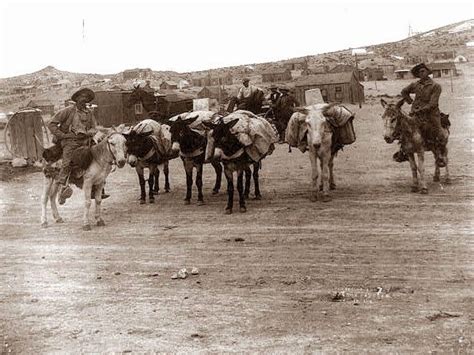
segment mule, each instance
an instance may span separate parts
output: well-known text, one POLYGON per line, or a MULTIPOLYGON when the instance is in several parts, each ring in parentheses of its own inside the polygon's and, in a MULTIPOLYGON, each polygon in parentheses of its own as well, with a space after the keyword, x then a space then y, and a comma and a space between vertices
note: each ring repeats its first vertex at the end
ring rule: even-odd
POLYGON ((177 157, 177 154, 173 154, 170 149, 171 145, 171 136, 169 130, 169 126, 156 122, 150 119, 146 119, 135 125, 129 132, 123 133, 127 140, 128 161, 131 166, 135 168, 139 180, 140 190, 140 204, 146 204, 146 195, 144 169, 149 169, 148 182, 149 192, 148 190, 149 203, 155 203, 154 195, 158 194, 159 190, 159 185, 160 167, 162 167, 165 180, 164 188, 166 193, 170 191, 169 174, 169 160, 177 157))
MULTIPOLYGON (((186 205, 190 203, 192 195, 193 175, 193 169, 196 168, 196 185, 198 192, 198 205, 204 205, 202 189, 203 184, 202 180, 203 166, 205 162, 205 152, 207 144, 207 135, 192 128, 191 125, 198 119, 199 113, 194 116, 184 119, 180 116, 173 120, 168 121, 170 125, 171 139, 173 143, 173 151, 178 151, 183 163, 186 175, 186 195, 184 200, 186 205)), ((222 167, 220 163, 212 160, 210 162, 214 169, 216 174, 216 182, 211 193, 216 194, 220 191, 222 176, 222 167)), ((213 111, 208 113, 214 115, 213 111)))
MULTIPOLYGON (((92 160, 87 168, 82 175, 75 182, 78 186, 82 188, 84 195, 83 230, 92 230, 89 219, 92 191, 95 199, 95 219, 97 226, 104 226, 105 223, 101 215, 102 190, 104 186, 106 179, 112 170, 113 164, 121 168, 125 165, 127 152, 126 145, 126 139, 121 133, 113 131, 107 131, 105 137, 97 144, 91 147, 92 160)), ((56 177, 59 170, 50 165, 46 165, 43 170, 45 175, 42 199, 42 206, 41 223, 42 227, 48 227, 47 214, 47 204, 49 199, 53 216, 57 223, 63 223, 63 220, 58 211, 56 203, 56 199, 59 187, 56 177)))
MULTIPOLYGON (((447 154, 447 147, 433 144, 424 139, 421 124, 416 117, 412 117, 404 113, 401 109, 404 103, 404 98, 396 103, 388 103, 383 99, 381 99, 381 105, 385 110, 382 116, 384 123, 384 139, 388 144, 392 143, 396 140, 400 140, 401 148, 407 155, 412 173, 412 182, 411 191, 427 194, 428 190, 425 175, 425 159, 424 155, 425 151, 432 151, 435 159, 435 171, 433 181, 440 181, 440 167, 445 167, 446 171, 445 179, 448 184, 450 181, 447 154)), ((443 132, 447 139, 450 130, 443 126, 443 132)))

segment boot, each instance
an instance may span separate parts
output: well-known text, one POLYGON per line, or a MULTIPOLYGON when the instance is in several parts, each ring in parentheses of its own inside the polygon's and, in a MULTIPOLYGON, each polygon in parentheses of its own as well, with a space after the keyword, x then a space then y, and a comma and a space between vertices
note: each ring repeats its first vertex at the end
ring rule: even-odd
POLYGON ((400 163, 405 161, 409 161, 408 156, 404 151, 400 149, 400 150, 393 155, 393 160, 400 163))

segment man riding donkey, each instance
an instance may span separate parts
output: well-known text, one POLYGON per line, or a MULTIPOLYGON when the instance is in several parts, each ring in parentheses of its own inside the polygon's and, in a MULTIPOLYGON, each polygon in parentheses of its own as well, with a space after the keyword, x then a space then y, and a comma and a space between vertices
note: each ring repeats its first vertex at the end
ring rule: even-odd
MULTIPOLYGON (((407 104, 412 104, 409 115, 416 118, 420 126, 424 138, 428 144, 434 146, 439 152, 438 166, 443 167, 447 165, 447 153, 446 146, 448 137, 442 127, 442 115, 439 109, 439 98, 442 90, 440 85, 432 80, 429 76, 432 72, 423 62, 414 66, 411 70, 412 75, 420 79, 401 90, 401 94, 407 104), (409 94, 415 94, 414 101, 409 94)), ((401 149, 393 157, 395 161, 400 162, 407 161, 409 156, 401 149)))
POLYGON ((259 114, 261 110, 262 103, 264 99, 264 94, 263 90, 253 85, 250 85, 250 81, 248 78, 244 78, 242 81, 243 86, 240 88, 237 96, 231 97, 227 108, 227 112, 233 112, 235 107, 237 106, 237 110, 247 110, 252 112, 255 114, 259 114))
MULTIPOLYGON (((56 113, 48 125, 48 127, 54 137, 53 142, 60 145, 62 149, 62 161, 60 170, 57 179, 60 185, 59 197, 58 200, 59 204, 64 204, 67 198, 71 197, 73 192, 69 185, 69 181, 72 169, 73 154, 78 148, 90 146, 92 143, 92 138, 97 132, 96 128, 97 124, 92 110, 85 105, 94 99, 95 95, 91 89, 85 88, 79 90, 72 95, 71 100, 76 103, 67 107, 56 113)), ((102 190, 102 199, 109 197, 102 190)))

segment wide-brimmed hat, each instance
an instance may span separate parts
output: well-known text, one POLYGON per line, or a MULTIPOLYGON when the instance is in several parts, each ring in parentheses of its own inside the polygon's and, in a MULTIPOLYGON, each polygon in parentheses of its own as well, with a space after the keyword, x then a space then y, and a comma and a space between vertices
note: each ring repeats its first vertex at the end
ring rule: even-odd
POLYGON ((248 82, 251 80, 248 78, 243 78, 242 81, 242 83, 248 82))
POLYGON ((280 92, 281 91, 284 91, 289 92, 290 90, 288 87, 284 86, 278 88, 280 92))
POLYGON ((432 72, 430 68, 423 63, 418 63, 420 64, 415 65, 411 70, 412 75, 415 77, 419 77, 419 71, 422 69, 426 69, 428 72, 428 74, 432 74, 432 72))
POLYGON ((279 88, 275 85, 271 85, 269 88, 270 90, 274 89, 278 89, 279 88))
POLYGON ((73 94, 71 98, 72 101, 77 102, 77 99, 80 95, 85 94, 87 95, 87 101, 85 102, 90 102, 94 99, 95 95, 93 91, 91 89, 87 88, 82 88, 73 94))

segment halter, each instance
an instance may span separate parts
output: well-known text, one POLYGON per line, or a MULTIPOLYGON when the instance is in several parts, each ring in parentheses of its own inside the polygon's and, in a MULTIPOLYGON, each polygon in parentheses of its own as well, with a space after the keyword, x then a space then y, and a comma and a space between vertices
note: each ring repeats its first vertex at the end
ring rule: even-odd
POLYGON ((109 139, 112 135, 117 134, 122 134, 118 132, 113 132, 105 138, 107 141, 107 148, 109 152, 112 156, 113 161, 108 164, 113 165, 117 165, 117 163, 115 155, 114 155, 110 146, 109 139))

